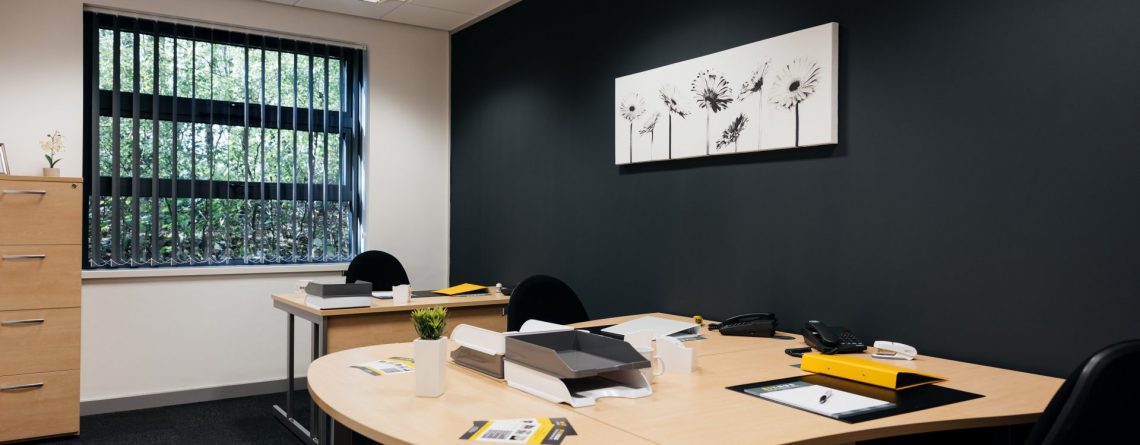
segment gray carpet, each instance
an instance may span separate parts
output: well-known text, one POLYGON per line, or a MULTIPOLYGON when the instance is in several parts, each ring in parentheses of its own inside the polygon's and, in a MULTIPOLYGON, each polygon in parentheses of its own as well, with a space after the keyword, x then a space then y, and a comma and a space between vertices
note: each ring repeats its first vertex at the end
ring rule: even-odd
MULTIPOLYGON (((284 394, 274 394, 261 396, 249 397, 80 417, 81 436, 25 442, 29 444, 94 445, 114 444, 119 445, 244 444, 254 445, 283 444, 293 445, 302 443, 273 417, 272 404, 284 404, 284 394)), ((299 390, 294 398, 297 419, 303 419, 302 424, 308 423, 309 401, 307 392, 299 390)))

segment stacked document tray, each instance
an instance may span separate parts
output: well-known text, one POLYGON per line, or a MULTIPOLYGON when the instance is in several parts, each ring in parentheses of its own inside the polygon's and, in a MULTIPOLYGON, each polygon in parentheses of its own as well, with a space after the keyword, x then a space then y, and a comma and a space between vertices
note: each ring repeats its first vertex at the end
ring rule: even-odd
POLYGON ((509 385, 552 402, 567 403, 574 407, 592 406, 599 397, 614 397, 635 398, 649 396, 652 391, 649 382, 640 370, 650 367, 650 363, 627 342, 582 331, 567 330, 562 331, 509 335, 505 339, 504 375, 509 385))
POLYGON ((558 331, 508 336, 506 340, 506 359, 565 379, 571 379, 589 377, 612 371, 633 370, 650 367, 650 363, 627 342, 582 331, 558 331))

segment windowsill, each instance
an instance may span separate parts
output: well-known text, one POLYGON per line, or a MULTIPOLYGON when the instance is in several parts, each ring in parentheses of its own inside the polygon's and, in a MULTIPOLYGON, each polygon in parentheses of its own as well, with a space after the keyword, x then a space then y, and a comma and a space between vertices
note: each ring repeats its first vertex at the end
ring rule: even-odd
POLYGON ((127 278, 186 277, 228 275, 288 274, 322 272, 341 272, 347 269, 349 263, 322 263, 318 264, 280 265, 246 266, 221 266, 166 268, 117 269, 99 270, 82 270, 82 280, 120 279, 127 278))

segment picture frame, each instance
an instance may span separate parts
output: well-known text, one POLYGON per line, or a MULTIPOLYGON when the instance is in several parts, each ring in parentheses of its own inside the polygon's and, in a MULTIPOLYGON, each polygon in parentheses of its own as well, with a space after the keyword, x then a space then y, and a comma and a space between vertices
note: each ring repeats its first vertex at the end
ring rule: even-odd
POLYGON ((10 175, 10 168, 6 150, 6 147, 4 143, 0 143, 0 175, 10 175))
POLYGON ((839 23, 830 22, 614 79, 614 164, 621 165, 774 150, 832 146, 839 143, 838 98, 839 23))

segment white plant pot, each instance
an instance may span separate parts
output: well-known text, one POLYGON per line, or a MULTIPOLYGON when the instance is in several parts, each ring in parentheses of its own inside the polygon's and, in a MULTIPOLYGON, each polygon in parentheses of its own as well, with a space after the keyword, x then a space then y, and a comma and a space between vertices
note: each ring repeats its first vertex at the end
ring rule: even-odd
POLYGON ((43 176, 46 177, 59 177, 60 175, 60 168, 43 168, 43 176))
POLYGON ((415 367, 416 395, 420 397, 437 397, 443 394, 444 388, 444 367, 446 363, 447 343, 446 336, 439 339, 432 340, 417 339, 413 341, 415 367))

